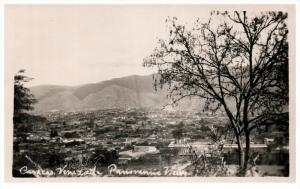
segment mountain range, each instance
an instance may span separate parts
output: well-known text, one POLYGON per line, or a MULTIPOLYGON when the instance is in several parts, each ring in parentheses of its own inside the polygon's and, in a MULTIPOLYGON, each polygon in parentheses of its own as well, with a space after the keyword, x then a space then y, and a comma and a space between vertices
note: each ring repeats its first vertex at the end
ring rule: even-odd
MULTIPOLYGON (((29 88, 39 102, 35 104, 35 112, 64 111, 81 111, 94 110, 118 108, 143 108, 158 109, 169 103, 169 100, 166 98, 167 90, 163 89, 156 91, 153 86, 153 79, 152 75, 141 76, 133 75, 132 76, 122 77, 91 84, 86 84, 78 86, 43 85, 33 87, 29 88)), ((200 109, 203 104, 201 100, 194 100, 196 99, 188 100, 188 99, 181 102, 177 108, 188 110, 200 109)))

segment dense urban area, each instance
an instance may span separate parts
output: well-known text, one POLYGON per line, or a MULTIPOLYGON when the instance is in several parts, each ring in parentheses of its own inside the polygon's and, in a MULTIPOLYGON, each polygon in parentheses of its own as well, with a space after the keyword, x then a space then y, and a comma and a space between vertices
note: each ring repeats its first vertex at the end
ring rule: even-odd
MULTIPOLYGON (((102 176, 233 176, 238 163, 237 146, 233 134, 228 131, 228 122, 225 115, 217 115, 194 112, 133 109, 108 109, 88 112, 50 112, 30 117, 28 121, 14 129, 14 156, 13 169, 28 176, 37 174, 30 174, 29 170, 41 169, 48 170, 54 170, 58 168, 68 170, 64 176, 92 176, 79 170, 93 169, 102 176)), ((287 176, 289 171, 288 127, 284 125, 269 125, 260 127, 253 132, 251 140, 251 162, 262 176, 287 176)), ((41 177, 45 173, 39 173, 41 177)))

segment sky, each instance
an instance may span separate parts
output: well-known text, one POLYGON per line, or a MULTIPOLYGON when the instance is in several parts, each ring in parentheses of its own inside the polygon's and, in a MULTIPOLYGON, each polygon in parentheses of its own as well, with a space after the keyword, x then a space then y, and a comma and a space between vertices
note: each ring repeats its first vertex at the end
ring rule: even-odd
POLYGON ((10 72, 17 73, 18 70, 25 69, 28 76, 34 78, 29 85, 32 86, 45 84, 66 85, 79 85, 89 83, 94 83, 115 78, 132 75, 146 75, 154 73, 155 70, 143 67, 143 59, 150 55, 156 46, 159 38, 167 39, 169 33, 165 20, 169 17, 177 17, 179 23, 190 26, 199 18, 205 20, 209 17, 211 10, 229 11, 238 10, 246 10, 251 12, 255 12, 265 10, 281 10, 283 6, 278 6, 262 5, 258 6, 252 5, 243 6, 239 5, 5 5, 5 65, 10 72))
POLYGON ((210 10, 199 6, 180 6, 172 5, 164 6, 150 5, 146 6, 128 5, 95 5, 91 6, 85 5, 8 5, 5 10, 5 62, 11 66, 14 73, 21 69, 26 69, 26 75, 35 78, 30 82, 30 86, 45 84, 70 85, 76 85, 99 82, 105 80, 136 74, 137 75, 145 75, 153 73, 156 71, 142 66, 143 58, 149 56, 157 44, 158 38, 167 38, 168 32, 165 21, 168 16, 176 16, 183 23, 192 23, 199 17, 207 16, 210 10))

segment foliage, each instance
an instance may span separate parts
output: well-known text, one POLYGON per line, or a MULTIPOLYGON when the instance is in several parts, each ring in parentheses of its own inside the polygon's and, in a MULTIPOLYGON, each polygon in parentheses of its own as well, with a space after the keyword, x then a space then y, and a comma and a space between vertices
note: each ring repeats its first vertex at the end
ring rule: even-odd
POLYGON ((31 94, 29 89, 24 86, 24 84, 32 80, 32 78, 30 78, 24 75, 25 71, 26 70, 20 70, 14 77, 14 123, 19 123, 23 121, 23 118, 26 118, 26 112, 34 109, 33 104, 37 102, 37 100, 35 99, 33 94, 31 94))
POLYGON ((53 138, 59 136, 58 133, 58 131, 53 129, 51 129, 50 134, 50 138, 53 138))
POLYGON ((168 97, 175 103, 186 97, 199 97, 205 100, 204 111, 216 112, 220 111, 226 114, 229 120, 230 131, 234 134, 239 148, 240 168, 245 174, 249 160, 250 138, 251 131, 267 121, 276 123, 287 110, 288 102, 288 31, 286 23, 288 15, 282 12, 264 12, 254 15, 250 15, 245 11, 226 12, 213 11, 208 21, 203 22, 200 18, 195 22, 192 28, 179 24, 176 17, 166 19, 169 27, 169 38, 165 40, 161 39, 158 46, 150 56, 144 59, 144 66, 158 68, 158 74, 154 75, 155 88, 167 86, 169 90, 168 97), (244 140, 247 147, 243 148, 244 140))
POLYGON ((100 166, 109 166, 111 164, 116 163, 119 157, 118 152, 115 150, 110 150, 105 149, 101 150, 96 150, 94 155, 91 158, 91 160, 92 164, 100 166))
POLYGON ((182 138, 183 136, 183 132, 182 128, 179 128, 172 131, 172 132, 174 139, 175 137, 176 142, 182 138))

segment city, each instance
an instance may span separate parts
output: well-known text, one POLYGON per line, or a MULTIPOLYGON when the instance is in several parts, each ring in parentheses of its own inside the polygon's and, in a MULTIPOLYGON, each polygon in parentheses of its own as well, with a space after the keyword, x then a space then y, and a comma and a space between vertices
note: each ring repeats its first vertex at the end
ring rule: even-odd
MULTIPOLYGON (((207 176, 213 174, 220 176, 234 174, 238 160, 236 153, 237 146, 233 135, 227 132, 228 123, 226 117, 219 115, 202 114, 195 112, 131 109, 124 110, 116 109, 85 112, 53 112, 41 114, 45 119, 39 119, 35 117, 31 124, 24 126, 27 128, 26 133, 15 133, 14 142, 14 170, 18 170, 25 166, 29 169, 35 169, 39 168, 52 170, 63 167, 75 170, 86 169, 96 167, 96 170, 102 172, 101 176, 145 176, 144 174, 152 176, 207 176), (112 165, 123 173, 110 170, 112 165), (137 170, 148 171, 142 174, 137 170), (128 172, 130 170, 135 170, 135 172, 128 172)), ((253 135, 251 149, 253 156, 259 154, 254 163, 259 169, 261 174, 267 176, 283 176, 288 173, 288 164, 285 163, 288 158, 288 140, 279 136, 288 135, 288 128, 276 126, 276 127, 269 126, 264 128, 267 132, 257 129, 253 135)))

